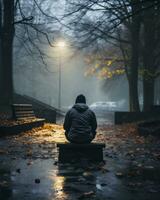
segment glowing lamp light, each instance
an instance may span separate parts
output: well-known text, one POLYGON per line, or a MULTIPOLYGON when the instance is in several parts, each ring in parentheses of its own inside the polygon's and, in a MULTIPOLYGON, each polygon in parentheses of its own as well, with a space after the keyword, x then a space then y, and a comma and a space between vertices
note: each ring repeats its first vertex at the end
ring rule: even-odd
POLYGON ((65 41, 59 41, 58 43, 57 41, 57 46, 61 48, 64 48, 66 45, 65 41))

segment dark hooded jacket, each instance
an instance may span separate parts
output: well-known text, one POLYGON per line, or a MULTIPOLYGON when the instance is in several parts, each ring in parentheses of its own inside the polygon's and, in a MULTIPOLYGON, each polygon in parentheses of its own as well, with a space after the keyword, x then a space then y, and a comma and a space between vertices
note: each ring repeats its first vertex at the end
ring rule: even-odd
POLYGON ((93 111, 91 111, 87 105, 83 103, 77 103, 68 111, 65 117, 64 125, 64 129, 66 132, 66 136, 69 141, 78 143, 89 142, 95 137, 96 133, 97 124, 96 117, 93 111))

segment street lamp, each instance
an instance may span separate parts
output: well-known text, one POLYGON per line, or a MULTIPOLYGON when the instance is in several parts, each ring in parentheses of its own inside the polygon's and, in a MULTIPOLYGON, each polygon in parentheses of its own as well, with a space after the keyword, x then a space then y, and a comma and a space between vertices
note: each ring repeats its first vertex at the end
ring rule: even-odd
POLYGON ((59 71, 58 69, 59 73, 59 87, 58 102, 58 107, 60 111, 61 105, 61 77, 62 69, 61 71, 62 65, 62 59, 61 61, 62 57, 62 51, 65 47, 66 45, 65 41, 61 40, 59 41, 58 41, 56 46, 59 48, 59 71))

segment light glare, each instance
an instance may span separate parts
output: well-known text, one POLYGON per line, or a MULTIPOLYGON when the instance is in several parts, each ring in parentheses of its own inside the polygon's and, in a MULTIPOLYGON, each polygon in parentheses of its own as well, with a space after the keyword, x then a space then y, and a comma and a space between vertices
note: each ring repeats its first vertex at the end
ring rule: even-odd
POLYGON ((57 44, 58 47, 63 48, 67 45, 66 44, 65 41, 59 41, 57 44))

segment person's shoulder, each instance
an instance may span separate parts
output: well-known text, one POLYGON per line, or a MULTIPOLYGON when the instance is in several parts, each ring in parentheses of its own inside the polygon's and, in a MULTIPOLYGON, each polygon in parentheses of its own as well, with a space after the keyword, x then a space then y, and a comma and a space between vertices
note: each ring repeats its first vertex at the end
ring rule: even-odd
POLYGON ((94 112, 93 111, 88 105, 88 109, 90 112, 94 112))
POLYGON ((74 108, 72 106, 67 112, 66 114, 69 114, 73 112, 74 110, 74 108))
POLYGON ((88 108, 88 112, 89 112, 94 115, 95 115, 94 111, 92 109, 88 108))

